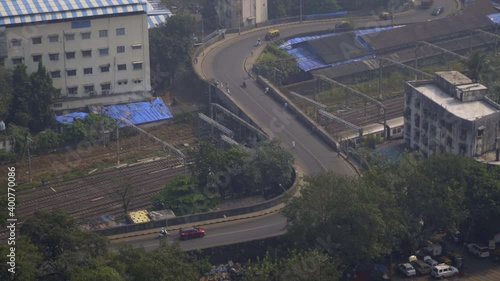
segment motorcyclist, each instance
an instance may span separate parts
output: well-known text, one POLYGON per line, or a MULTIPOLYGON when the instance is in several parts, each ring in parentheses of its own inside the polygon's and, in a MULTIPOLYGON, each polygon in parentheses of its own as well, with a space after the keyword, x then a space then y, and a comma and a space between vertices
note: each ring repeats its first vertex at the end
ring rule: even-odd
POLYGON ((261 44, 261 40, 259 37, 257 40, 257 45, 260 45, 261 44))
POLYGON ((247 85, 247 78, 244 78, 243 83, 243 87, 246 87, 247 85))
POLYGON ((163 236, 161 237, 166 236, 168 235, 168 233, 164 227, 162 227, 160 231, 159 236, 163 236))

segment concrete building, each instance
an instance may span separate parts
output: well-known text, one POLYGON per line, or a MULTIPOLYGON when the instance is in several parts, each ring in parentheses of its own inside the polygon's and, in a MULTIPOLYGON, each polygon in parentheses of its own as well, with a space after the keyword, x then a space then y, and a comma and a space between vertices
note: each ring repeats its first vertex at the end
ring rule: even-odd
POLYGON ((486 97, 487 88, 481 84, 475 83, 461 73, 454 71, 436 72, 434 80, 418 81, 407 82, 405 87, 404 138, 407 145, 412 149, 418 151, 425 156, 429 156, 436 152, 444 151, 469 157, 477 157, 499 148, 500 128, 500 106, 486 97))
POLYGON ((220 25, 228 29, 235 29, 248 26, 253 26, 258 23, 264 22, 268 20, 268 11, 267 0, 218 0, 216 9, 220 25))
POLYGON ((4 54, 3 61, 5 66, 9 68, 23 62, 31 73, 35 71, 40 60, 52 76, 54 87, 60 91, 61 99, 54 104, 54 111, 63 113, 92 104, 110 104, 149 99, 151 95, 149 53, 148 23, 156 23, 157 14, 153 20, 148 19, 148 2, 144 0, 63 0, 59 1, 49 0, 0 0, 0 27, 5 31, 0 33, 0 41, 5 44, 4 52, 0 43, 0 55, 4 54))

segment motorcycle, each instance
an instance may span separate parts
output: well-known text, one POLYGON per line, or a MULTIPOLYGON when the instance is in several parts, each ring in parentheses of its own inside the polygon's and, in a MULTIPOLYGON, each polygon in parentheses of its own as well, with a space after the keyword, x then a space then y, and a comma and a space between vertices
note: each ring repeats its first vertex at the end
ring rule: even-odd
POLYGON ((245 88, 247 87, 247 82, 245 79, 242 84, 242 87, 245 88))
POLYGON ((165 238, 163 237, 168 237, 169 233, 167 232, 161 232, 157 235, 156 239, 165 238))

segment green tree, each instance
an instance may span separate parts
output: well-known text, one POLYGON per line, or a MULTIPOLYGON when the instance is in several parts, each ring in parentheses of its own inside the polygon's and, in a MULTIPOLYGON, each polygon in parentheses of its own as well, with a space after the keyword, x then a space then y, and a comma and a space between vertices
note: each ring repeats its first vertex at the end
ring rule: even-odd
POLYGON ((281 49, 277 46, 273 44, 269 44, 259 58, 256 64, 256 68, 258 71, 259 75, 262 75, 273 81, 279 85, 285 84, 289 81, 295 79, 297 74, 301 73, 301 71, 297 66, 296 59, 292 56, 286 53, 286 51, 281 49))
POLYGON ((107 251, 105 238, 94 233, 86 232, 80 229, 75 220, 61 210, 55 210, 51 211, 36 211, 33 216, 27 219, 20 229, 21 234, 26 236, 30 242, 38 246, 43 255, 47 261, 54 261, 62 254, 68 252, 81 252, 87 254, 91 257, 96 257, 102 255, 107 251))
POLYGON ((469 55, 469 59, 465 63, 467 70, 467 76, 473 80, 479 82, 483 82, 485 74, 491 70, 490 61, 489 61, 486 53, 479 52, 475 52, 469 55))
POLYGON ((52 108, 53 99, 58 96, 57 90, 52 86, 52 78, 40 61, 39 63, 37 71, 30 75, 31 88, 30 95, 30 107, 32 118, 29 127, 32 132, 38 132, 47 128, 52 124, 54 116, 52 108))
POLYGON ((75 267, 73 267, 68 271, 69 279, 71 281, 85 281, 92 280, 113 281, 117 281, 126 280, 116 269, 108 265, 108 261, 102 258, 95 258, 90 260, 90 261, 75 267))
POLYGON ((174 84, 177 73, 184 67, 190 64, 190 55, 193 48, 193 41, 192 36, 195 31, 195 21, 191 16, 185 15, 177 15, 168 18, 166 24, 160 26, 149 30, 150 46, 150 57, 151 65, 154 66, 159 65, 161 70, 168 72, 169 76, 170 85, 174 84))
POLYGON ((194 180, 186 175, 177 175, 170 183, 169 182, 161 192, 153 197, 153 201, 162 203, 167 207, 172 210, 178 215, 182 215, 199 212, 208 211, 208 208, 213 206, 212 200, 215 196, 208 192, 203 193, 194 180))
POLYGON ((7 125, 8 120, 7 119, 11 107, 11 103, 13 98, 12 91, 13 91, 12 86, 12 73, 7 69, 0 65, 0 120, 4 121, 7 125))
POLYGON ((174 281, 199 280, 200 276, 210 268, 206 260, 199 260, 181 251, 178 247, 161 242, 160 247, 151 252, 147 252, 142 248, 134 248, 129 245, 121 247, 116 254, 113 254, 112 265, 116 269, 129 280, 154 281, 174 281))
POLYGON ((38 267, 43 262, 43 258, 37 246, 31 243, 24 236, 17 236, 15 242, 16 244, 9 245, 8 243, 1 243, 0 248, 0 253, 5 261, 0 264, 0 280, 6 280, 29 281, 35 280, 38 276, 38 267), (11 259, 7 256, 11 254, 10 248, 15 247, 15 273, 8 271, 10 267, 8 263, 11 259))
POLYGON ((245 281, 278 281, 299 280, 304 281, 327 280, 335 281, 340 280, 341 274, 337 271, 338 262, 319 250, 309 250, 305 251, 291 251, 288 256, 277 261, 272 261, 268 252, 262 260, 259 259, 257 263, 253 264, 248 267, 248 272, 243 279, 245 281))
POLYGON ((253 164, 260 170, 261 185, 271 187, 275 187, 281 184, 285 186, 291 183, 291 179, 293 170, 294 157, 291 153, 280 146, 280 140, 274 139, 269 141, 265 141, 258 144, 256 148, 256 157, 253 164))
POLYGON ((285 0, 269 0, 268 3, 268 10, 269 16, 268 14, 269 19, 276 19, 281 18, 287 16, 287 9, 285 0))
POLYGON ((287 227, 290 239, 302 248, 319 246, 334 256, 348 264, 361 259, 372 259, 391 252, 393 244, 400 242, 396 239, 404 229, 403 219, 399 214, 395 198, 389 193, 379 187, 365 183, 362 179, 336 175, 331 172, 306 177, 301 197, 293 198, 283 211, 289 223, 287 227))
POLYGON ((303 8, 304 14, 318 14, 329 13, 337 11, 339 8, 338 3, 337 5, 337 0, 316 0, 314 1, 303 1, 303 8))
POLYGON ((31 82, 28 75, 26 71, 27 67, 23 64, 19 64, 13 69, 12 76, 12 96, 13 96, 9 113, 8 121, 20 126, 24 127, 28 127, 28 126, 32 120, 31 110, 31 100, 30 96, 31 88, 31 82))

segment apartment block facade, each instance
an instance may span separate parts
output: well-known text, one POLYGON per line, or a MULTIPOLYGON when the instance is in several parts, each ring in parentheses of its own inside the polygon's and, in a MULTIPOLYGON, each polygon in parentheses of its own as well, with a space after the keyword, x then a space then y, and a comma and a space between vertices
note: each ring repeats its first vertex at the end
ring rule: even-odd
POLYGON ((37 70, 38 62, 42 62, 52 77, 54 87, 59 90, 61 98, 53 105, 56 111, 64 112, 91 104, 102 103, 109 104, 143 100, 151 97, 149 58, 148 17, 146 0, 66 0, 60 1, 40 0, 6 1, 0 0, 0 25, 6 29, 1 39, 6 45, 6 55, 3 59, 4 65, 9 68, 21 63, 26 64, 29 73, 37 70))
POLYGON ((268 20, 268 0, 219 0, 217 3, 216 9, 218 16, 220 25, 226 28, 231 29, 239 28, 249 26, 253 26, 258 23, 264 22, 268 20))
POLYGON ((434 80, 417 81, 407 82, 405 87, 404 138, 407 145, 410 149, 418 151, 425 156, 429 156, 437 152, 443 151, 470 157, 477 157, 498 149, 500 136, 500 106, 486 97, 487 88, 479 83, 475 83, 461 73, 454 71, 436 72, 434 80))

